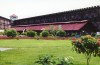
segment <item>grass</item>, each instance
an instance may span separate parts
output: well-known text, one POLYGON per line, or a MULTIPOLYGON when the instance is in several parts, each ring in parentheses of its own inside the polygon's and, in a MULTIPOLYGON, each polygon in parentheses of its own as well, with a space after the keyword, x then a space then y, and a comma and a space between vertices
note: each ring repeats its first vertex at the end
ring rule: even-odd
MULTIPOLYGON (((54 58, 59 57, 66 57, 70 56, 74 58, 74 64, 77 65, 86 65, 86 61, 85 56, 81 54, 77 54, 76 52, 72 51, 72 48, 71 41, 67 40, 35 40, 29 39, 31 40, 27 39, 23 39, 25 40, 0 40, 0 47, 14 48, 15 49, 0 52, 0 65, 39 65, 34 63, 38 56, 40 55, 47 54, 53 55, 56 57, 54 58)), ((100 65, 100 59, 99 57, 95 57, 94 59, 94 56, 91 60, 90 65, 100 65)))

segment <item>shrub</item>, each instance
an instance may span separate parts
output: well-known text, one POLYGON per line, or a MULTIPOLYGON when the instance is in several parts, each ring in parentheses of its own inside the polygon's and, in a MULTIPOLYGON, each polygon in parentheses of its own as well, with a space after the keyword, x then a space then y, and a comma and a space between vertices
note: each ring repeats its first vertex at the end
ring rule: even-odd
POLYGON ((94 37, 95 35, 96 37, 96 33, 95 33, 90 34, 94 37))
POLYGON ((79 53, 83 53, 86 57, 87 61, 87 65, 89 65, 89 64, 92 54, 94 57, 100 55, 99 45, 99 41, 98 43, 97 40, 93 37, 89 35, 85 35, 87 36, 82 36, 81 38, 76 41, 75 40, 72 44, 75 51, 79 53))
POLYGON ((4 32, 0 32, 0 35, 4 35, 4 32))
POLYGON ((100 35, 95 35, 95 38, 100 38, 100 35))
POLYGON ((52 36, 56 36, 57 30, 50 30, 51 37, 52 36))
POLYGON ((57 65, 73 65, 73 58, 71 57, 66 57, 64 58, 58 58, 58 62, 57 65))
POLYGON ((78 34, 76 33, 72 33, 71 35, 72 37, 78 34))
POLYGON ((65 37, 66 36, 66 32, 62 30, 58 30, 60 31, 57 31, 56 35, 60 37, 65 37))
POLYGON ((43 31, 39 34, 43 37, 48 37, 49 36, 49 32, 47 31, 43 31))
POLYGON ((38 34, 34 31, 27 31, 27 33, 26 33, 28 37, 34 37, 38 34))
POLYGON ((23 35, 27 36, 27 32, 23 32, 23 33, 20 34, 23 35))
POLYGON ((43 65, 51 65, 55 64, 55 62, 52 55, 41 55, 43 56, 39 56, 38 60, 34 63, 37 63, 43 65))
POLYGON ((9 37, 16 37, 17 35, 17 34, 16 30, 8 30, 4 33, 9 37))
POLYGON ((39 56, 37 60, 36 59, 35 63, 43 65, 74 65, 73 60, 75 60, 71 57, 58 58, 55 58, 51 55, 42 55, 40 56, 39 56))
POLYGON ((6 35, 8 30, 4 30, 4 35, 6 35))

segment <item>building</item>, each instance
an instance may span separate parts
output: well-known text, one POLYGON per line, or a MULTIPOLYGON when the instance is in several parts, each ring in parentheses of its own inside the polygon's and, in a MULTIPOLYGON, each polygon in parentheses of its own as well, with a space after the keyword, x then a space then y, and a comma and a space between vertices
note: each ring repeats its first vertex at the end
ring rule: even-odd
POLYGON ((70 31, 78 31, 82 32, 83 27, 85 32, 86 31, 89 33, 96 32, 100 31, 100 6, 93 6, 95 7, 90 7, 86 8, 73 10, 69 11, 61 12, 51 14, 39 16, 27 18, 16 20, 13 22, 13 28, 14 28, 18 31, 29 30, 33 30, 40 31, 44 29, 44 28, 48 28, 49 30, 48 25, 50 28, 50 25, 59 26, 59 27, 61 26, 64 28, 61 28, 67 32, 70 31), (93 28, 92 29, 92 30, 89 29, 93 28), (77 28, 80 27, 79 29, 77 28), (85 23, 84 21, 85 19, 85 23), (87 27, 89 28, 86 28, 87 27))
POLYGON ((73 21, 65 22, 61 22, 47 23, 36 24, 30 25, 19 25, 12 28, 19 32, 24 32, 26 30, 33 30, 39 32, 39 33, 43 30, 64 30, 69 34, 67 35, 71 35, 73 33, 77 33, 81 34, 85 33, 90 34, 99 30, 90 22, 86 20, 82 20, 84 21, 73 21), (92 28, 94 29, 91 29, 92 28))
POLYGON ((11 28, 11 20, 4 17, 0 16, 0 30, 8 29, 11 28))

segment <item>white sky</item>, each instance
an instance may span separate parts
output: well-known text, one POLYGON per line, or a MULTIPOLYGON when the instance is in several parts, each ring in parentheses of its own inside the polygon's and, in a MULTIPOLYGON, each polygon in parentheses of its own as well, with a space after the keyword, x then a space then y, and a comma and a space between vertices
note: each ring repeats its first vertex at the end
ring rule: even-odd
POLYGON ((0 16, 2 16, 8 18, 9 18, 10 15, 15 14, 20 18, 24 18, 36 16, 48 14, 59 12, 71 10, 76 9, 83 8, 87 7, 92 6, 100 5, 100 0, 0 0, 0 16))

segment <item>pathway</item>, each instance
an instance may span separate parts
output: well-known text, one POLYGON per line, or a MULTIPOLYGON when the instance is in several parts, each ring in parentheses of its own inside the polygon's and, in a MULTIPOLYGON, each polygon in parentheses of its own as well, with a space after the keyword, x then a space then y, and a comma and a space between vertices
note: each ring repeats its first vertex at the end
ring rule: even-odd
POLYGON ((3 51, 8 50, 13 48, 0 48, 0 51, 3 51))

